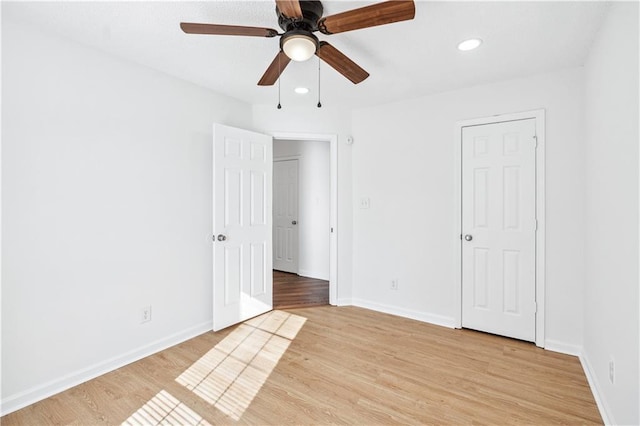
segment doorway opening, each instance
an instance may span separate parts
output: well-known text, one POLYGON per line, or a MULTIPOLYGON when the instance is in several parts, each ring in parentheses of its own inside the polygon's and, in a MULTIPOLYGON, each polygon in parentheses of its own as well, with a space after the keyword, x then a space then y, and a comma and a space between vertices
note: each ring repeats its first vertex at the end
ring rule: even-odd
POLYGON ((273 141, 273 260, 273 309, 335 304, 337 291, 336 274, 336 251, 337 229, 336 225, 337 173, 337 137, 333 135, 301 134, 273 134, 273 141))

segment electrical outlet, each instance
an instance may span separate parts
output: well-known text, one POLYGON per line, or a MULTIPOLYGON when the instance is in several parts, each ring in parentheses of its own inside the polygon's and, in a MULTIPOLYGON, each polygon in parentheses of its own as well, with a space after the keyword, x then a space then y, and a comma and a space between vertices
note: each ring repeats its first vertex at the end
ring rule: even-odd
POLYGON ((141 313, 141 323, 145 323, 151 321, 152 317, 151 316, 151 306, 146 306, 142 308, 141 313))
POLYGON ((370 199, 367 197, 362 197, 360 200, 360 209, 369 209, 370 207, 370 199))
POLYGON ((612 357, 609 362, 609 379, 611 384, 614 384, 615 382, 615 363, 612 357))
POLYGON ((392 279, 391 282, 390 286, 391 290, 398 290, 398 279, 392 279))

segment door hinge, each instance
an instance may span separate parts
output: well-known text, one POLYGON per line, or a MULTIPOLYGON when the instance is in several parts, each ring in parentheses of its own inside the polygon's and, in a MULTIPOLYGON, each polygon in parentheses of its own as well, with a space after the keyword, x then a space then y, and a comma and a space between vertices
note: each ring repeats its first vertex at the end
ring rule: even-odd
POLYGON ((533 304, 533 312, 536 313, 537 313, 537 302, 534 301, 533 304))
POLYGON ((536 219, 534 219, 534 231, 537 231, 538 229, 538 220, 536 219))
POLYGON ((533 136, 534 142, 534 148, 535 150, 538 146, 538 140, 537 135, 535 135, 533 136))
POLYGON ((330 229, 331 234, 332 233, 334 232, 334 228, 332 226, 330 229))

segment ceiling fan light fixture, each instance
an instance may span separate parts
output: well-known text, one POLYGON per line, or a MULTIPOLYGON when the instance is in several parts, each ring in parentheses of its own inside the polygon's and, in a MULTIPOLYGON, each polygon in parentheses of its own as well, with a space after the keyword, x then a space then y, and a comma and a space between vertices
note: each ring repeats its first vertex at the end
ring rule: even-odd
POLYGON ((284 52, 291 60, 301 62, 305 61, 311 58, 316 52, 318 45, 317 39, 311 35, 301 34, 293 34, 283 39, 282 48, 284 52))
POLYGON ((475 38, 471 39, 465 40, 459 43, 457 47, 459 51, 468 51, 473 50, 477 48, 482 44, 482 40, 480 39, 475 38))

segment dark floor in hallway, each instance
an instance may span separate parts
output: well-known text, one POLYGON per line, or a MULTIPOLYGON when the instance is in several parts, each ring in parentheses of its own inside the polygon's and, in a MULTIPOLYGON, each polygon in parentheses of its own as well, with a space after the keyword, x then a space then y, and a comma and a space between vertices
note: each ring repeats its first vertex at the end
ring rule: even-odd
POLYGON ((296 274, 273 270, 273 308, 278 309, 329 305, 329 282, 324 280, 299 276, 296 274))

